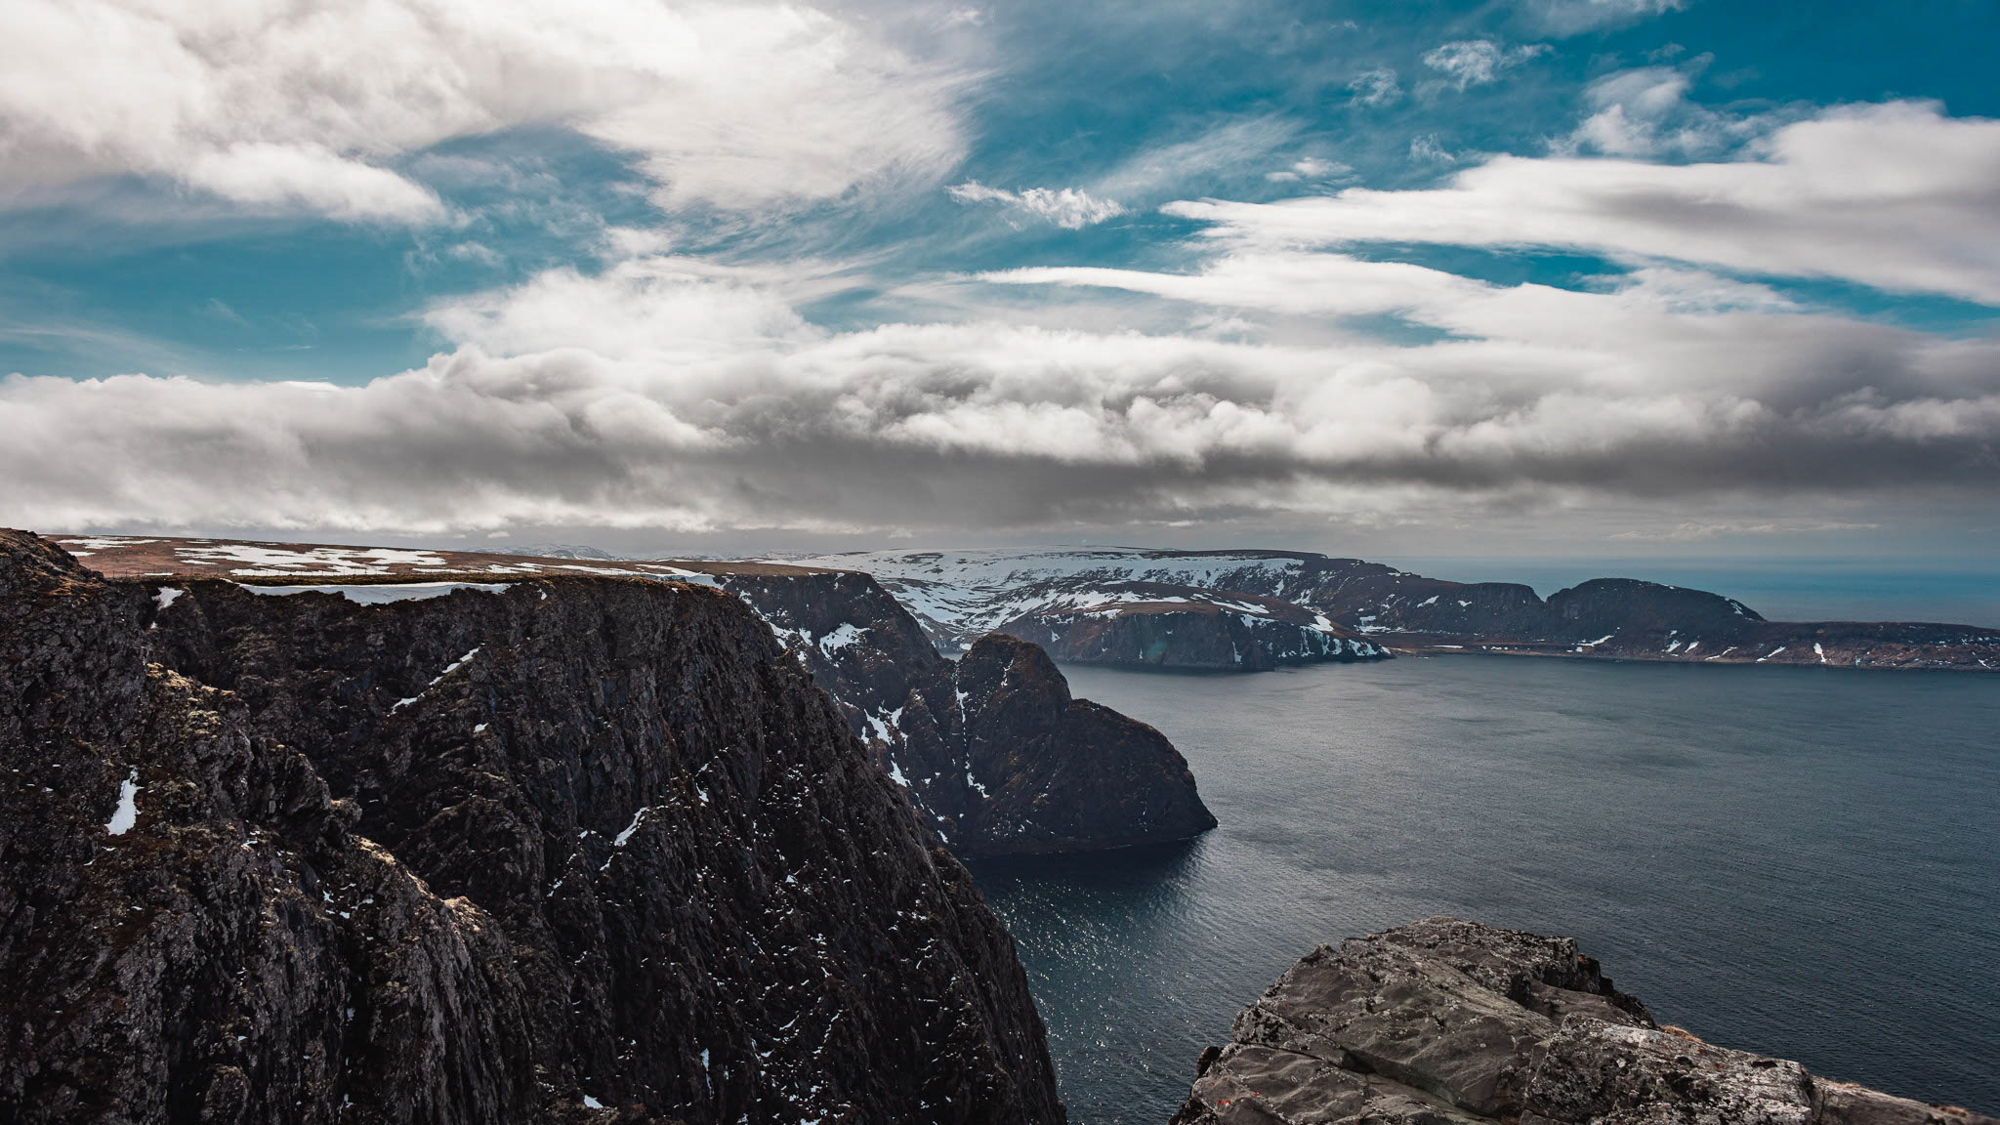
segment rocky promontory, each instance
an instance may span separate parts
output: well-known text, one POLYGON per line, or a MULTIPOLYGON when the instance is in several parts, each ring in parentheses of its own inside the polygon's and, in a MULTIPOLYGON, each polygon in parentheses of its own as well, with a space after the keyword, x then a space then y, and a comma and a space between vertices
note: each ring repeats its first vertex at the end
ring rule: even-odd
POLYGON ((955 661, 941 657, 909 612, 867 574, 836 573, 726 576, 721 583, 764 617, 832 695, 887 775, 907 789, 957 854, 967 858, 1094 850, 1185 839, 1216 827, 1184 759, 1160 731, 1098 704, 1072 698, 1065 679, 1041 647, 1005 633, 984 635, 955 661))
POLYGON ((1801 1065, 1710 1044, 1679 1028, 1659 1025, 1637 999, 1620 991, 1570 939, 1497 929, 1452 918, 1432 918, 1405 927, 1316 949, 1235 1019, 1230 1044, 1203 1053, 1189 1098, 1171 1125, 1909 1125, 2000 1125, 2000 1121, 1955 1107, 1934 1106, 1810 1074, 1801 1065))
POLYGON ((1053 1069, 1014 946, 962 868, 851 733, 846 719, 748 608, 722 592, 647 578, 530 576, 495 590, 455 589, 369 606, 329 592, 271 595, 219 580, 108 582, 35 535, 0 531, 0 1005, 0 1120, 12 1122, 741 1122, 859 1121, 1062 1122, 1053 1069))
POLYGON ((882 770, 903 787, 955 854, 966 857, 1095 850, 1185 839, 1215 826, 1183 758, 1159 731, 1099 705, 1071 698, 1066 680, 1041 651, 1012 637, 992 638, 957 662, 942 657, 912 615, 871 576, 853 571, 753 562, 615 560, 586 548, 561 547, 544 556, 160 537, 67 535, 56 538, 109 575, 158 584, 209 578, 267 592, 318 590, 371 603, 466 585, 497 593, 527 579, 572 576, 651 579, 718 587, 746 601, 832 698, 882 770), (988 673, 994 666, 1015 670, 996 679, 988 673))

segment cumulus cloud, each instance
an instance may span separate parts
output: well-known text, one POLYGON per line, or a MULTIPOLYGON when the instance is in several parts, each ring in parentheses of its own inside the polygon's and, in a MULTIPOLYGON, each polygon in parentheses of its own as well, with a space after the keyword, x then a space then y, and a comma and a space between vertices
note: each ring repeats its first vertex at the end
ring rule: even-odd
POLYGON ((433 192, 399 168, 400 159, 450 139, 530 125, 565 126, 635 156, 663 204, 743 209, 833 196, 905 177, 935 183, 958 160, 964 146, 953 108, 957 79, 912 60, 847 23, 806 7, 784 3, 658 3, 636 0, 557 8, 524 0, 388 0, 367 4, 252 2, 193 6, 128 0, 19 0, 0 10, 0 195, 44 199, 52 189, 90 177, 132 175, 176 182, 248 207, 303 210, 340 219, 412 223, 438 220, 447 211, 433 192))
POLYGON ((1789 495, 2000 483, 2000 344, 1953 341, 1801 311, 1766 289, 1695 271, 1650 269, 1603 293, 1489 284, 1422 267, 1327 252, 1228 244, 1197 274, 1047 268, 995 275, 966 285, 1089 287, 1257 317, 1399 317, 1440 330, 1436 343, 1400 346, 1359 331, 1302 341, 1053 329, 981 319, 830 332, 797 314, 839 270, 739 269, 658 256, 629 259, 593 275, 567 269, 430 310, 430 323, 454 343, 422 368, 352 387, 302 383, 220 384, 132 375, 82 382, 12 376, 0 383, 0 509, 18 522, 51 527, 134 522, 465 531, 538 523, 673 528, 998 528, 1082 520, 1178 520, 1249 511, 1375 513, 1457 502, 1472 507, 1565 491, 1600 496, 1789 495))
POLYGON ((995 188, 969 181, 947 189, 949 196, 962 203, 999 203, 1012 210, 1066 229, 1075 230, 1104 221, 1124 213, 1124 207, 1115 200, 1097 197, 1077 188, 1031 188, 1018 192, 995 188))
MULTIPOLYGON (((660 231, 606 230, 599 260, 431 306, 423 317, 447 344, 422 367, 357 385, 210 382, 129 374, 94 380, 0 378, 0 513, 27 526, 187 525, 463 532, 531 525, 713 529, 1013 528, 1078 521, 1167 523, 1255 511, 1388 520, 1413 510, 1477 512, 1584 496, 1696 510, 1897 491, 1994 493, 2000 473, 2000 340, 1949 339, 1826 313, 1746 276, 1819 277, 2000 303, 2000 122, 1949 118, 1927 103, 1833 109, 1731 143, 1732 159, 1670 166, 1625 158, 1492 158, 1427 191, 1361 190, 1270 205, 1179 201, 1166 210, 1209 225, 1187 270, 1045 267, 926 282, 959 296, 935 321, 832 331, 799 311, 867 282, 850 263, 797 260, 749 266, 676 256, 660 231), (1576 248, 1623 260, 1626 272, 1590 290, 1497 284, 1405 262, 1371 260, 1359 243, 1576 248)), ((1120 212, 1100 180, 1085 188, 1005 190, 969 181, 948 189, 957 199, 1076 229, 1120 212)), ((1259 118, 1176 141, 1194 159, 1249 153, 1302 179, 1342 174, 1331 162, 1298 154, 1294 127, 1259 118)), ((1597 103, 1669 122, 1686 101, 1675 71, 1615 75, 1597 103)), ((333 193, 310 205, 332 213, 381 184, 305 175, 249 177, 261 190, 333 193)), ((1719 535, 1816 529, 1755 515, 1693 521, 1719 535)), ((1122 169, 1133 190, 1162 183, 1150 169, 1168 145, 1122 169)))
POLYGON ((1174 214, 1211 221, 1216 238, 1309 246, 1381 241, 1487 246, 1575 248, 1631 259, 1666 259, 1768 275, 1837 278, 1891 291, 1941 294, 2000 305, 2000 120, 1947 117, 1932 103, 1896 102, 1837 108, 1777 129, 1736 160, 1677 165, 1613 159, 1499 157, 1455 174, 1446 187, 1427 191, 1346 190, 1332 196, 1265 204, 1183 201, 1167 208, 1174 214))

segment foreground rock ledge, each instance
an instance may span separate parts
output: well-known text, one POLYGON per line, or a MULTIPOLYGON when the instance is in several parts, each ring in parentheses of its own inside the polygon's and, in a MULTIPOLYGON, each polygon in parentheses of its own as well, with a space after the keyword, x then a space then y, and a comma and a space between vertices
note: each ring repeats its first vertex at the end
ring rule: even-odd
POLYGON ((1811 1075, 1801 1065, 1710 1045, 1677 1028, 1658 1026, 1638 999, 1618 991, 1571 939, 1497 929, 1453 918, 1431 918, 1403 928, 1319 948, 1296 964, 1234 1022, 1231 1044, 1204 1052, 1191 1095, 1171 1125, 1452 1125, 1498 1121, 1530 1125, 2000 1125, 1998 1120, 1958 1108, 1934 1106, 1811 1075))

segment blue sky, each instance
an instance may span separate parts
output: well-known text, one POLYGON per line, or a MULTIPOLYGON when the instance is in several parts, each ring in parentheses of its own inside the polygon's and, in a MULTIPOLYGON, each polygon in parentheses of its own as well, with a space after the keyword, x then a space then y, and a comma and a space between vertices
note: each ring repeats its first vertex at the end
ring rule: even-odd
POLYGON ((292 5, 197 12, 88 0, 10 5, 0 33, 0 367, 1 519, 30 526, 432 537, 596 538, 633 548, 1100 539, 1193 544, 1260 542, 1363 553, 1986 555, 1994 550, 2000 454, 2000 93, 1988 57, 2000 20, 1990 3, 1729 4, 1714 0, 1502 0, 1493 3, 673 4, 618 0, 558 18, 526 4, 395 0, 363 9, 292 5))

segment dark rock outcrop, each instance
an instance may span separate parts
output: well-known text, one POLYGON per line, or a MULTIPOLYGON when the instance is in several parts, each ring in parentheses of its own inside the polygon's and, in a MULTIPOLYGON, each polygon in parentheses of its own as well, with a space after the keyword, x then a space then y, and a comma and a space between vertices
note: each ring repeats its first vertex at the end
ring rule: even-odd
POLYGON ((1215 826, 1184 759, 1161 732, 1100 705, 1071 698, 1067 683, 1040 647, 998 633, 979 639, 957 662, 941 657, 908 611, 864 573, 825 573, 800 576, 729 576, 722 583, 764 617, 836 700, 885 773, 908 791, 958 855, 965 857, 1084 851, 1185 839, 1215 826))
POLYGON ((1620 992, 1570 940, 1502 930, 1456 919, 1434 919, 1312 952, 1235 1020, 1231 1044, 1203 1053, 1193 1090, 1172 1125, 1587 1125, 2000 1125, 1992 1118, 1904 1099, 1811 1075, 1798 1064, 1710 1045, 1677 1028, 1658 1026, 1637 999, 1620 992))
POLYGON ((1043 1033, 1010 941, 959 865, 867 757, 836 708, 743 605, 714 591, 646 579, 562 578, 367 607, 324 593, 269 598, 214 580, 160 588, 104 581, 35 536, 0 531, 0 1064, 0 1120, 139 1122, 895 1121, 1062 1121, 1043 1033))

